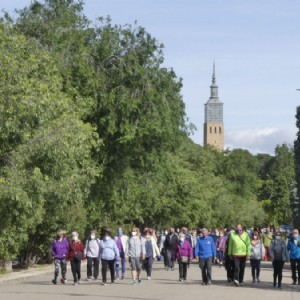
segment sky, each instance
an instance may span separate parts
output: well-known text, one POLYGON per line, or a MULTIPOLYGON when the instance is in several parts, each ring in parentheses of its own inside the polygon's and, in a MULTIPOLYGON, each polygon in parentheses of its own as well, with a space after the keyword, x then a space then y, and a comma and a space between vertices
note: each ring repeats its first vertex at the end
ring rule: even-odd
MULTIPOLYGON (((197 129, 191 137, 195 143, 203 145, 204 106, 210 95, 210 87, 214 60, 216 65, 216 80, 219 87, 219 98, 224 104, 225 147, 230 149, 241 148, 249 150, 252 154, 261 153, 274 154, 275 147, 284 143, 292 145, 296 137, 297 129, 295 123, 296 108, 300 103, 300 82, 300 1, 295 0, 158 0, 85 0, 84 13, 94 23, 98 17, 110 16, 113 24, 124 25, 137 23, 164 45, 164 67, 172 68, 183 81, 182 95, 186 106, 186 113, 189 120, 197 129)), ((32 0, 0 0, 0 8, 10 12, 15 8, 22 8, 30 4, 32 0)))

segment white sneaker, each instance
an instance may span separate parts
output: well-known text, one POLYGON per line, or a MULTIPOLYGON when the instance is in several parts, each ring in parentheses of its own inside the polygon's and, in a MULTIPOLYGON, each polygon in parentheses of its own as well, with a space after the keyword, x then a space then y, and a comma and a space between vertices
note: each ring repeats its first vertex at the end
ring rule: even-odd
POLYGON ((151 280, 151 277, 149 276, 148 275, 147 280, 151 280))

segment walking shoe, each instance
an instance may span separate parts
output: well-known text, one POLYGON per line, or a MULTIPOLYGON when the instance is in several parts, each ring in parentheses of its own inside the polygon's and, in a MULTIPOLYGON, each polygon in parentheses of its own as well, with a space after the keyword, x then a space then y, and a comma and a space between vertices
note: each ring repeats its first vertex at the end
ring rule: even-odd
POLYGON ((53 279, 52 282, 55 286, 57 284, 57 280, 55 279, 53 279))
POLYGON ((136 279, 135 281, 134 279, 132 285, 137 285, 136 279))
POLYGON ((278 287, 280 290, 282 288, 281 285, 282 284, 278 284, 277 288, 278 287))
POLYGON ((106 282, 102 282, 101 284, 102 286, 106 286, 108 284, 106 282))
POLYGON ((238 280, 234 280, 234 284, 237 286, 239 286, 239 284, 238 280))
POLYGON ((114 285, 116 283, 113 281, 109 284, 114 285))
POLYGON ((202 282, 202 285, 205 286, 207 284, 204 282, 202 282))
POLYGON ((65 284, 66 282, 67 281, 63 278, 60 279, 62 280, 60 280, 62 284, 65 284))
POLYGON ((151 277, 149 276, 148 275, 147 280, 151 280, 151 277))
POLYGON ((228 283, 231 283, 232 281, 232 279, 231 278, 227 278, 228 283))
POLYGON ((239 284, 241 285, 239 286, 244 287, 244 283, 243 282, 239 284))
POLYGON ((260 283, 261 282, 259 276, 257 279, 257 283, 260 283))
POLYGON ((293 281, 292 285, 296 285, 296 281, 293 281))
POLYGON ((79 281, 76 283, 81 284, 81 280, 77 280, 79 281))
POLYGON ((115 276, 115 280, 119 280, 120 279, 119 276, 115 276))
POLYGON ((273 283, 273 288, 276 288, 276 283, 273 283))
POLYGON ((76 286, 79 284, 76 282, 74 282, 73 285, 76 286))
POLYGON ((209 280, 207 283, 207 285, 211 285, 213 283, 209 280))
POLYGON ((181 278, 179 278, 179 282, 183 282, 183 279, 181 278))
POLYGON ((123 276, 122 274, 121 280, 124 280, 125 278, 124 274, 123 276))
POLYGON ((142 281, 143 280, 139 279, 136 281, 140 284, 142 281))
POLYGON ((93 279, 91 277, 87 277, 87 281, 91 281, 93 279))
POLYGON ((172 266, 171 271, 174 271, 174 267, 173 268, 172 266))

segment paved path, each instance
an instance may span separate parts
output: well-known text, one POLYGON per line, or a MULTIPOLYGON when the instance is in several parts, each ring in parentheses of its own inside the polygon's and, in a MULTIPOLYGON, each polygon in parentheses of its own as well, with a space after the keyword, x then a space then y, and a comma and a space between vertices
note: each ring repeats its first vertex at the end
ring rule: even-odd
MULTIPOLYGON (((270 263, 264 263, 262 267, 261 276, 262 283, 258 284, 251 284, 250 267, 247 267, 245 277, 245 287, 235 287, 225 281, 225 270, 216 266, 213 267, 213 285, 209 286, 202 286, 200 283, 200 270, 197 264, 193 264, 188 270, 188 281, 184 283, 178 283, 178 269, 171 271, 164 271, 162 263, 154 263, 152 281, 143 280, 141 284, 137 286, 131 286, 130 271, 127 271, 127 279, 118 281, 115 285, 100 286, 100 281, 94 281, 88 282, 83 280, 81 284, 73 287, 71 279, 72 277, 69 268, 67 273, 68 283, 64 285, 59 284, 55 286, 50 282, 53 277, 53 267, 43 269, 17 273, 7 276, 0 276, 0 300, 38 300, 95 299, 113 300, 118 299, 125 300, 129 299, 138 300, 167 300, 216 299, 233 300, 237 299, 248 300, 252 300, 261 299, 266 300, 289 299, 296 300, 300 300, 300 286, 295 286, 291 285, 290 272, 288 268, 284 270, 283 286, 282 290, 272 288, 272 269, 270 263)), ((86 277, 86 264, 84 264, 82 274, 84 280, 86 277)))

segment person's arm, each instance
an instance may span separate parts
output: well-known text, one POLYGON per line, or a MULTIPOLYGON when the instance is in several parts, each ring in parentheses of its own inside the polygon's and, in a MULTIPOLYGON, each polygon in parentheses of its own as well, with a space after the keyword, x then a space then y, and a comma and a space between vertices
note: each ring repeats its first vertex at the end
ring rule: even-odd
POLYGON ((214 259, 216 256, 216 246, 212 238, 211 245, 211 249, 213 257, 214 259))
POLYGON ((115 254, 115 258, 119 258, 120 255, 119 250, 115 241, 116 240, 113 240, 114 246, 113 246, 115 254))
POLYGON ((251 254, 251 249, 252 245, 251 247, 251 241, 249 236, 248 233, 246 239, 247 253, 247 257, 249 258, 251 254))
POLYGON ((199 239, 198 238, 194 251, 196 253, 194 253, 197 260, 199 256, 198 257, 199 253, 199 239))

